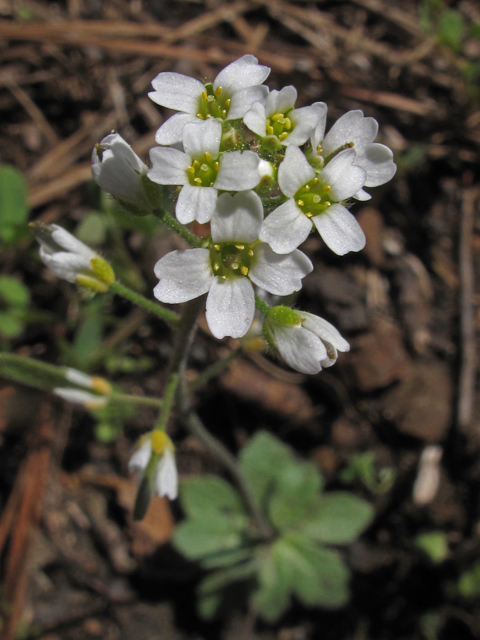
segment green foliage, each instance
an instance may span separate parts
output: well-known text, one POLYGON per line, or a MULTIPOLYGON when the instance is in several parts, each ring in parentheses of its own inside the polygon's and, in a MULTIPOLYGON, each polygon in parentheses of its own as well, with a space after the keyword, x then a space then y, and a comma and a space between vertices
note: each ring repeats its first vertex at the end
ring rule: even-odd
POLYGON ((174 544, 188 558, 199 562, 205 569, 215 569, 201 583, 198 592, 200 614, 206 618, 213 617, 221 603, 221 591, 232 583, 242 582, 249 588, 252 607, 267 621, 275 621, 288 609, 292 596, 308 606, 338 607, 347 603, 349 572, 339 552, 325 545, 348 545, 368 526, 373 516, 373 507, 351 494, 344 492, 323 493, 323 479, 315 464, 297 460, 292 450, 269 433, 258 432, 240 454, 240 462, 250 487, 275 532, 270 541, 262 540, 256 525, 250 518, 239 494, 225 481, 213 476, 206 476, 185 480, 181 486, 181 501, 186 517, 174 534, 174 544))
POLYGON ((438 21, 437 29, 438 27, 437 37, 439 42, 449 48, 456 53, 460 52, 463 37, 465 30, 465 25, 463 17, 459 12, 452 10, 448 10, 443 12, 438 21))
POLYGON ((434 531, 418 535, 415 539, 415 545, 424 551, 432 562, 436 564, 442 563, 447 557, 449 553, 447 538, 445 533, 441 531, 434 531))
POLYGON ((28 235, 28 230, 26 224, 28 217, 27 192, 26 183, 22 173, 11 166, 5 165, 0 167, 0 240, 7 244, 12 244, 28 235))
POLYGON ((477 562, 472 568, 461 575, 456 586, 456 589, 460 595, 466 598, 478 598, 480 595, 480 562, 477 562))
POLYGON ((35 359, 4 353, 0 353, 0 376, 26 385, 45 390, 51 390, 56 387, 68 386, 66 382, 64 369, 35 359))
POLYGON ((30 302, 30 294, 28 289, 17 279, 10 276, 0 276, 0 337, 13 338, 19 335, 24 329, 25 322, 27 318, 26 310, 30 302))
POLYGON ((353 454, 349 460, 347 466, 340 472, 340 479, 346 483, 353 483, 358 480, 370 491, 374 494, 382 494, 388 492, 392 486, 395 479, 395 472, 393 468, 389 467, 384 467, 377 472, 375 464, 375 453, 371 451, 353 454))

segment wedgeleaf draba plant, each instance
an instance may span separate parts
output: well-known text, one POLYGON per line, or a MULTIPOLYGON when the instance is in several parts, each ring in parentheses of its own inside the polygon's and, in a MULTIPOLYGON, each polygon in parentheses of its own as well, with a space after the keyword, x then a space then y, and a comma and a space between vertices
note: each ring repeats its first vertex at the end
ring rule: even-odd
MULTIPOLYGON (((163 399, 144 398, 143 403, 161 407, 156 427, 142 437, 129 465, 139 476, 139 489, 134 516, 142 518, 153 493, 176 498, 178 481, 174 444, 166 433, 173 408, 188 429, 218 456, 239 487, 239 494, 221 479, 201 478, 184 482, 181 497, 188 518, 177 530, 175 543, 187 556, 217 570, 204 581, 200 589, 202 611, 207 615, 217 609, 220 587, 240 578, 253 582, 252 604, 269 621, 277 618, 294 595, 307 604, 341 605, 346 599, 347 570, 338 552, 324 545, 350 543, 368 523, 372 509, 350 494, 322 494, 321 476, 312 464, 296 462, 290 450, 273 438, 260 433, 241 454, 241 463, 205 428, 192 407, 191 391, 226 367, 244 346, 255 344, 256 326, 260 326, 261 343, 299 372, 312 375, 335 363, 339 352, 349 351, 349 346, 334 326, 320 317, 283 304, 282 297, 298 292, 314 265, 299 247, 314 228, 337 256, 364 248, 365 234, 348 208, 349 199, 364 201, 371 197, 365 189, 390 181, 396 170, 391 149, 374 142, 379 124, 358 110, 345 113, 326 134, 327 106, 321 102, 296 109, 297 92, 293 86, 271 91, 263 83, 271 71, 247 54, 224 68, 213 81, 204 83, 177 73, 161 72, 153 81, 152 101, 178 112, 164 122, 156 134, 157 146, 150 151, 151 168, 147 166, 118 134, 112 133, 94 147, 92 172, 96 183, 133 215, 154 215, 183 238, 190 248, 170 252, 157 262, 154 271, 159 281, 153 292, 157 303, 119 283, 109 262, 57 225, 34 224, 42 260, 56 275, 99 295, 112 290, 177 328, 163 399), (189 387, 183 374, 197 320, 206 294, 206 321, 215 338, 231 337, 243 340, 231 356, 212 365, 189 387), (185 226, 194 221, 209 225, 206 238, 197 236, 185 226), (185 304, 180 315, 158 303, 185 304), (163 206, 170 196, 175 202, 170 214, 163 206)), ((76 389, 55 389, 56 394, 91 409, 110 407, 115 394, 105 388, 100 392, 89 378, 74 374, 76 389)), ((143 400, 116 392, 116 400, 132 405, 143 400)))

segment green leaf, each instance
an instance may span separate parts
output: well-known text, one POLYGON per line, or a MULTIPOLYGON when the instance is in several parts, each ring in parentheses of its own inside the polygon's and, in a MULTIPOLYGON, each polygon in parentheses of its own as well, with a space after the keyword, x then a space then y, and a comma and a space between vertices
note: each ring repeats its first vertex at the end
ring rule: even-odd
POLYGON ((438 38, 439 42, 449 47, 455 52, 459 52, 461 48, 461 44, 465 27, 463 16, 459 12, 452 10, 444 12, 440 18, 438 24, 438 38))
POLYGON ((284 467, 292 462, 293 456, 291 449, 282 443, 272 435, 264 431, 260 431, 254 435, 247 445, 240 453, 240 463, 252 491, 259 502, 264 506, 272 485, 282 475, 284 467))
POLYGON ((293 537, 283 538, 278 543, 280 553, 284 556, 283 561, 288 565, 291 589, 296 596, 306 605, 320 605, 330 607, 338 607, 344 605, 348 600, 348 591, 349 571, 338 552, 317 545, 300 535, 293 537))
POLYGON ((358 536, 370 523, 374 515, 373 507, 368 503, 347 492, 334 492, 322 496, 310 520, 302 529, 305 535, 319 542, 334 544, 348 544, 354 541, 358 536))
POLYGON ((107 233, 108 221, 104 213, 90 212, 83 219, 77 227, 75 231, 75 234, 78 239, 88 245, 98 246, 103 244, 105 241, 107 233))
POLYGON ((18 318, 11 314, 7 312, 0 312, 0 335, 9 338, 14 338, 21 334, 24 328, 24 323, 18 318))
POLYGON ((245 510, 241 499, 238 493, 233 489, 231 485, 219 477, 210 475, 193 478, 189 478, 181 483, 181 503, 187 515, 193 518, 204 518, 206 511, 214 510, 227 516, 237 514, 245 515, 245 510))
POLYGON ((457 587, 461 596, 468 598, 478 598, 480 595, 480 563, 476 563, 471 570, 463 573, 459 579, 457 587))
POLYGON ((255 575, 256 569, 256 562, 252 560, 250 562, 238 564, 232 567, 218 571, 212 573, 201 582, 198 588, 198 592, 203 595, 209 594, 220 590, 229 584, 241 580, 245 580, 255 575))
POLYGON ((244 547, 226 551, 218 552, 202 559, 202 566, 207 569, 214 569, 228 566, 242 562, 248 559, 252 554, 251 548, 244 547))
POLYGON ((427 554, 432 562, 437 564, 442 562, 447 558, 449 551, 446 533, 439 531, 434 531, 418 535, 415 539, 415 544, 427 554))
POLYGON ((0 276, 0 298, 6 303, 11 306, 18 307, 26 307, 30 300, 30 293, 27 287, 17 279, 10 276, 0 276))
POLYGON ((28 217, 27 194, 26 182, 21 172, 11 166, 5 165, 0 167, 0 238, 8 242, 14 240, 16 229, 25 225, 28 217))
POLYGON ((257 552, 257 556, 260 562, 258 577, 259 587, 257 591, 253 594, 252 601, 253 606, 267 622, 276 622, 282 614, 288 607, 290 603, 290 570, 288 559, 286 561, 281 549, 281 545, 275 543, 268 547, 260 548, 257 552))
POLYGON ((45 390, 51 390, 56 387, 67 386, 65 376, 64 369, 59 367, 30 358, 10 354, 0 353, 0 376, 34 387, 45 390))
POLYGON ((282 472, 276 479, 271 500, 268 509, 271 522, 277 527, 281 529, 297 524, 309 516, 312 510, 316 507, 323 484, 321 475, 315 464, 310 462, 299 462, 293 461, 282 467, 282 472))
POLYGON ((197 606, 199 614, 204 620, 209 620, 213 618, 220 604, 221 600, 221 595, 218 593, 213 593, 206 595, 202 596, 198 596, 197 606))
MULTIPOLYGON (((235 550, 242 547, 242 538, 240 533, 239 522, 210 511, 204 519, 190 519, 183 522, 177 527, 173 539, 175 545, 183 555, 192 560, 208 560, 211 556, 215 557, 219 553, 230 550, 235 550)), ((247 524, 246 517, 243 524, 247 524)))
POLYGON ((74 340, 74 353, 76 362, 74 364, 81 368, 87 367, 92 360, 99 355, 103 329, 103 306, 106 298, 102 297, 93 300, 86 306, 84 319, 76 333, 74 340))
POLYGON ((105 422, 101 422, 96 424, 95 429, 95 436, 98 441, 104 443, 108 444, 113 442, 117 439, 119 435, 119 431, 116 425, 109 423, 105 422))

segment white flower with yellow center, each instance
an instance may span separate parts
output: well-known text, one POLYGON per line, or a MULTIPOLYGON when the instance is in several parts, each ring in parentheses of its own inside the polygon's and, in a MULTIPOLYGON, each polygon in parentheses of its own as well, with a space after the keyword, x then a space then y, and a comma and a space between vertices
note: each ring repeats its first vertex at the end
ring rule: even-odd
POLYGON ((365 236, 358 222, 342 203, 361 189, 365 182, 366 173, 364 169, 354 164, 356 153, 351 149, 344 150, 329 161, 320 172, 316 173, 299 147, 289 146, 286 150, 285 157, 278 170, 278 181, 281 190, 289 199, 273 211, 265 220, 260 236, 260 240, 269 243, 274 251, 281 254, 289 253, 305 240, 315 225, 326 245, 338 255, 343 255, 350 251, 360 251, 365 245, 365 236))
POLYGON ((245 125, 252 131, 262 138, 274 136, 282 146, 294 145, 298 146, 303 144, 309 139, 316 127, 321 113, 317 107, 317 102, 313 105, 296 109, 294 107, 297 97, 297 90, 292 86, 288 86, 279 91, 274 90, 269 93, 265 101, 256 102, 243 118, 245 125))
POLYGON ((49 225, 41 223, 31 223, 40 246, 40 257, 46 266, 58 277, 100 293, 107 291, 109 287, 115 280, 115 275, 111 266, 100 256, 64 229, 55 224, 49 225))
MULTIPOLYGON (((356 155, 354 163, 366 172, 364 187, 377 187, 387 182, 395 175, 396 169, 392 151, 385 145, 373 142, 377 135, 378 129, 378 122, 373 118, 364 116, 361 110, 349 111, 338 119, 326 135, 325 134, 327 108, 325 104, 323 104, 322 115, 313 134, 310 139, 312 149, 309 159, 315 168, 321 169, 323 165, 336 155, 346 149, 352 149, 356 155)), ((351 196, 362 201, 372 198, 365 190, 361 189, 351 196)))
POLYGON ((351 348, 335 327, 325 320, 313 314, 300 311, 295 311, 288 307, 278 306, 271 309, 264 321, 263 331, 270 345, 278 351, 289 366, 302 373, 309 374, 316 374, 323 368, 331 367, 336 361, 339 351, 346 352, 351 348))
POLYGON ((226 67, 218 74, 213 83, 203 83, 193 78, 172 72, 160 72, 152 82, 155 91, 150 93, 148 97, 161 106, 181 112, 172 116, 158 129, 155 140, 158 144, 168 145, 183 141, 183 128, 187 123, 210 118, 215 118, 223 121, 241 119, 255 102, 264 99, 268 92, 268 87, 261 86, 270 73, 270 68, 258 64, 257 58, 252 55, 245 55, 226 67))
POLYGON ((233 191, 241 191, 254 188, 260 181, 261 177, 258 170, 259 158, 253 151, 238 151, 219 153, 223 126, 213 119, 205 122, 190 123, 185 126, 183 141, 185 152, 171 148, 157 147, 149 151, 153 167, 147 175, 151 180, 160 184, 182 186, 176 205, 176 217, 183 225, 196 220, 201 223, 207 222, 211 219, 216 203, 218 190, 233 191))
POLYGON ((129 470, 138 472, 141 477, 148 476, 152 489, 153 493, 160 496, 166 496, 171 500, 176 499, 178 494, 178 476, 175 459, 174 446, 168 435, 163 431, 156 430, 147 434, 142 437, 136 450, 130 459, 129 464, 129 470))
POLYGON ((275 295, 285 296, 299 290, 302 278, 312 271, 313 267, 309 259, 301 252, 296 250, 287 255, 279 255, 273 252, 269 245, 258 241, 263 219, 263 207, 260 197, 252 191, 244 191, 235 195, 223 194, 218 198, 216 210, 211 222, 211 242, 208 248, 191 249, 171 252, 157 262, 154 271, 160 281, 154 290, 155 297, 162 302, 177 303, 188 301, 208 292, 206 307, 206 319, 212 334, 219 339, 227 336, 239 338, 245 335, 252 323, 255 311, 255 297, 252 283, 275 295))

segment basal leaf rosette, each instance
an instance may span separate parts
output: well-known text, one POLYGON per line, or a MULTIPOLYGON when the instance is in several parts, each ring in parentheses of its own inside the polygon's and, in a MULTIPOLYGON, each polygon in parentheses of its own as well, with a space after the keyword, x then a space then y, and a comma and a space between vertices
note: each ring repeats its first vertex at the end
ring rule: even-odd
POLYGON ((265 98, 269 89, 262 85, 270 73, 270 68, 258 64, 256 56, 247 54, 230 64, 220 72, 212 83, 203 83, 193 78, 172 72, 162 72, 151 82, 155 90, 148 95, 157 104, 180 112, 167 120, 156 133, 156 143, 167 146, 182 141, 185 124, 213 118, 225 121, 241 119, 254 103, 265 98))
POLYGON ((262 241, 269 243, 274 251, 281 254, 288 253, 300 245, 307 237, 315 225, 326 245, 338 255, 343 255, 350 251, 360 251, 365 245, 365 236, 359 224, 343 203, 361 189, 365 183, 366 175, 364 169, 354 164, 356 153, 351 149, 347 149, 336 155, 318 174, 309 163, 303 152, 297 146, 289 146, 286 150, 285 157, 278 170, 278 180, 281 191, 289 199, 278 207, 266 218, 260 237, 262 241))
POLYGON ((208 293, 206 305, 206 319, 212 334, 219 339, 227 336, 239 338, 245 335, 253 321, 255 310, 254 284, 273 294, 283 296, 288 295, 300 289, 302 280, 313 268, 311 261, 298 249, 286 255, 276 254, 268 244, 260 242, 258 238, 263 224, 263 207, 260 197, 252 191, 244 191, 233 195, 223 193, 217 200, 216 209, 211 221, 211 241, 208 247, 171 252, 157 262, 154 272, 160 281, 153 291, 159 301, 170 303, 181 303, 208 293))
POLYGON ((220 153, 222 126, 218 121, 211 119, 205 122, 188 123, 184 128, 183 137, 184 152, 171 148, 155 147, 149 153, 153 165, 147 176, 154 182, 165 185, 182 185, 176 205, 176 217, 183 225, 196 220, 203 224, 210 220, 215 209, 218 190, 231 191, 242 191, 254 188, 260 181, 261 177, 258 170, 259 156, 251 151, 236 151, 220 153))

